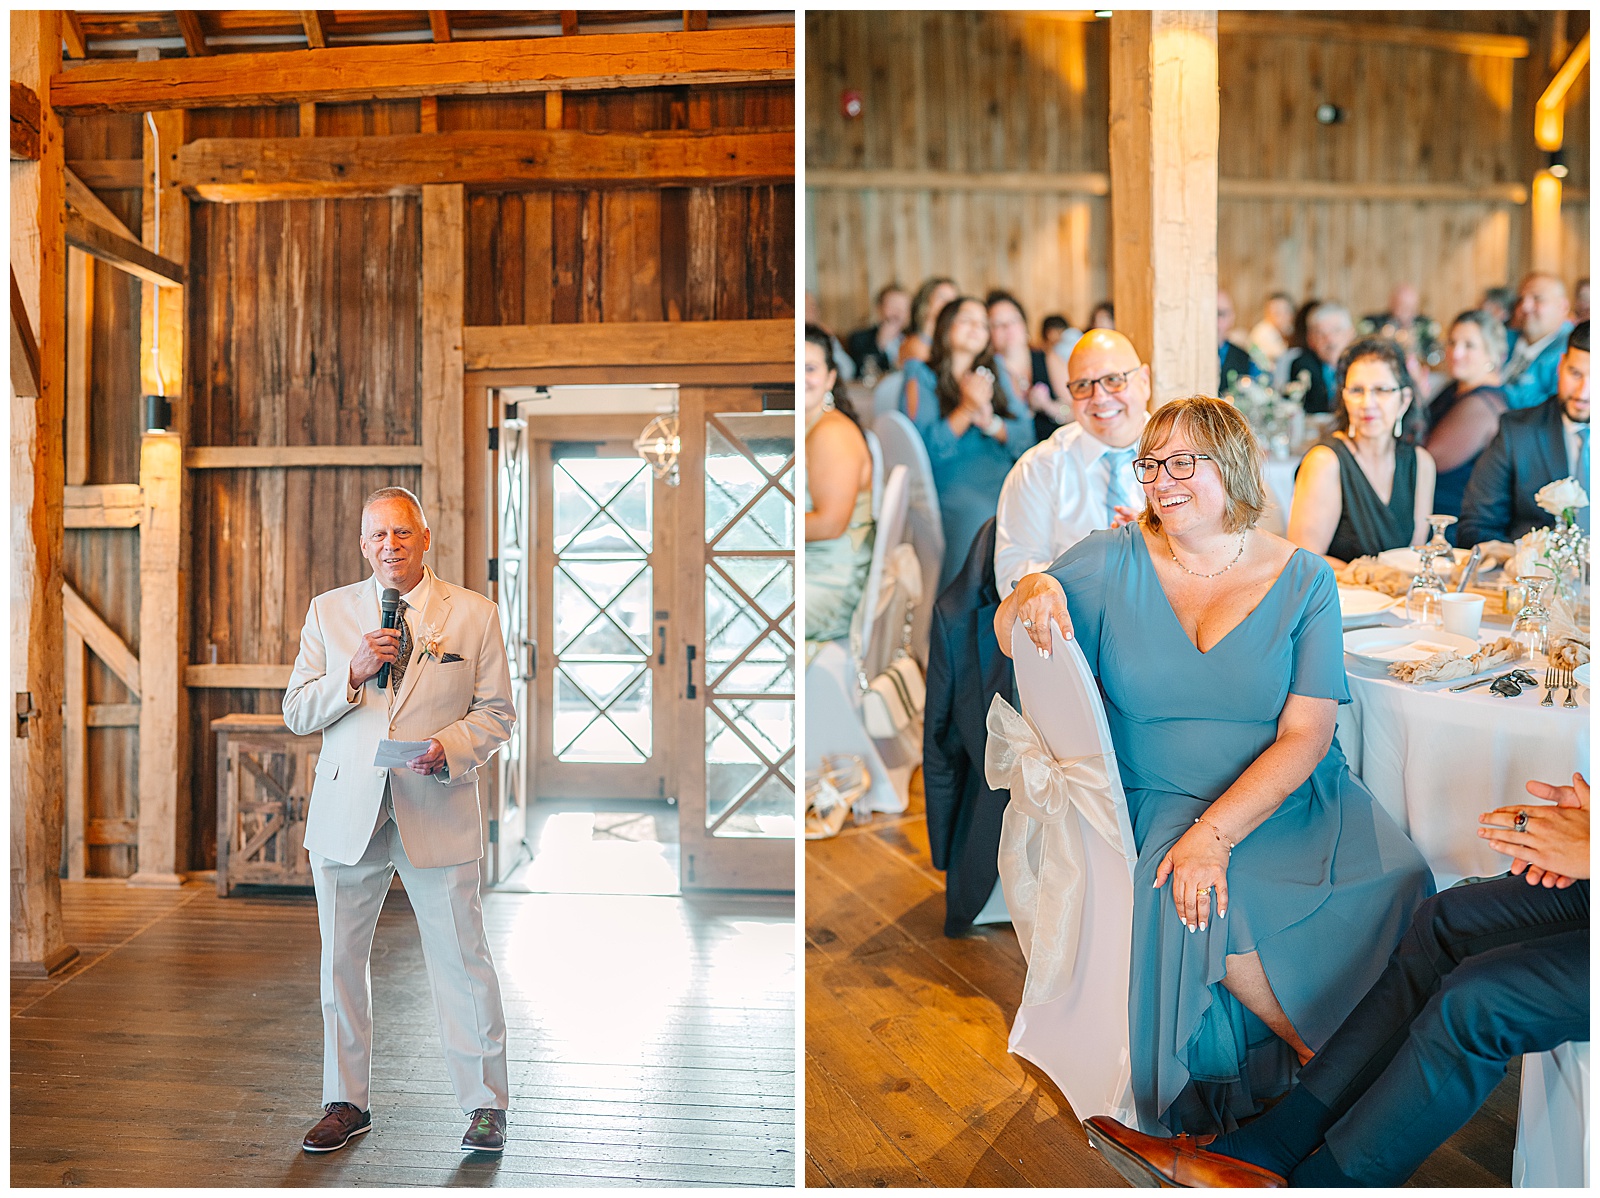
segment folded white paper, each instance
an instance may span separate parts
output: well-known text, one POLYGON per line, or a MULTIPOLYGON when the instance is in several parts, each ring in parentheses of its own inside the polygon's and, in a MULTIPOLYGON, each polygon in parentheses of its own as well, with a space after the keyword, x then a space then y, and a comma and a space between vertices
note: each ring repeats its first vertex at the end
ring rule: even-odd
POLYGON ((397 767, 404 766, 429 750, 429 741, 416 742, 383 740, 378 744, 374 765, 380 767, 397 767))

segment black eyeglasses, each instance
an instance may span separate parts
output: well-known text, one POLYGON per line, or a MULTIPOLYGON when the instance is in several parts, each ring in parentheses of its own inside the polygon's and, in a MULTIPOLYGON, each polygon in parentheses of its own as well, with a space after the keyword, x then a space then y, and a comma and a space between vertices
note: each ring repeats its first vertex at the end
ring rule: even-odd
POLYGON ((1169 476, 1175 481, 1187 480, 1194 475, 1196 461, 1201 460, 1215 460, 1208 455, 1192 453, 1179 453, 1164 459, 1148 458, 1135 459, 1132 464, 1137 480, 1142 484, 1148 484, 1155 481, 1161 469, 1164 465, 1169 476))
POLYGON ((1070 393, 1076 399, 1086 399, 1092 396, 1096 385, 1101 385, 1108 394, 1120 393, 1126 388, 1131 377, 1136 371, 1110 373, 1093 379, 1082 379, 1070 380, 1067 385, 1070 393))

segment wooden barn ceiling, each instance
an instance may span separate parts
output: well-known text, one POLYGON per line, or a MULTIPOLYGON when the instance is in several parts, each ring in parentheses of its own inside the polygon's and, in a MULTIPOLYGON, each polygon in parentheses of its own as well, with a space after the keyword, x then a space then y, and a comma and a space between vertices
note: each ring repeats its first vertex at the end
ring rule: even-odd
POLYGON ((793 24, 793 10, 686 11, 666 10, 205 10, 126 12, 69 11, 65 14, 64 47, 69 60, 132 58, 154 49, 162 58, 301 50, 316 48, 476 40, 522 39, 593 33, 656 32, 793 24))

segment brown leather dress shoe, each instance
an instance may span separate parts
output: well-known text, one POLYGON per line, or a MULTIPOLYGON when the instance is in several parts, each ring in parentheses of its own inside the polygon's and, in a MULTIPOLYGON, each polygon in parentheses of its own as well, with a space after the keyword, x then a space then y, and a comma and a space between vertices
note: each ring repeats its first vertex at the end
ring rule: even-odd
POLYGON ((330 1152, 342 1148, 354 1137, 370 1130, 372 1125, 370 1113, 359 1110, 355 1105, 344 1101, 326 1104, 324 1117, 306 1134, 302 1146, 306 1152, 330 1152))
POLYGON ((1193 1136, 1164 1138, 1147 1135, 1104 1116, 1094 1116, 1084 1123, 1090 1144, 1103 1154, 1118 1172, 1135 1187, 1188 1188, 1287 1188, 1283 1177, 1246 1162, 1204 1150, 1193 1136))
POLYGON ((499 1153, 505 1148, 507 1116, 504 1110, 489 1108, 479 1108, 472 1113, 471 1120, 460 1149, 465 1152, 484 1152, 499 1153))

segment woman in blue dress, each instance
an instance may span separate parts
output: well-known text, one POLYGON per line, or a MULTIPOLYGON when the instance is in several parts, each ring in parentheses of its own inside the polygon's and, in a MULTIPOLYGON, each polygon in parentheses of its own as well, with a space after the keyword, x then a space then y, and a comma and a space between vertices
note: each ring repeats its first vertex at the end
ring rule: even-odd
POLYGON ((933 328, 931 355, 928 362, 906 361, 901 407, 919 428, 928 452, 943 525, 945 548, 938 587, 940 591, 959 572, 979 528, 995 514, 1004 479, 1019 456, 1035 443, 1033 412, 1014 395, 1005 369, 995 360, 990 342, 988 313, 981 299, 961 296, 942 307, 933 328))
POLYGON ((1134 466, 1149 501, 1140 522, 1092 534, 1061 557, 1049 573, 1026 576, 999 609, 994 626, 1002 648, 1009 648, 1012 622, 1020 618, 1041 653, 1048 653, 1051 621, 1077 640, 1100 684, 1137 843, 1129 1007, 1130 1054, 1137 1115, 1147 1135, 1229 1131, 1287 1086, 1379 975, 1417 905, 1434 892, 1433 877, 1418 851, 1349 771, 1334 734, 1337 704, 1349 701, 1335 580, 1325 560, 1254 527, 1265 502, 1256 443, 1238 410, 1219 400, 1197 397, 1164 405, 1149 419, 1134 466))

